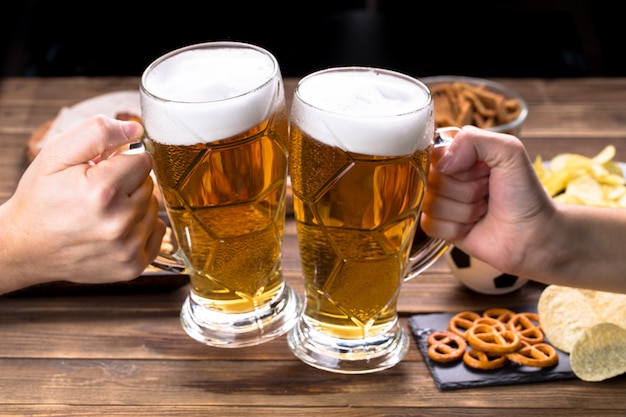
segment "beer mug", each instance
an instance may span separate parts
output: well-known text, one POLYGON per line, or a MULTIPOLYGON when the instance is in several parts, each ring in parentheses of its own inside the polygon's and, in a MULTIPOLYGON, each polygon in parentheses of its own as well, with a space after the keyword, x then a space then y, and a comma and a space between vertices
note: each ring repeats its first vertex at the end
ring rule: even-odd
POLYGON ((285 333, 293 326, 301 310, 299 296, 286 284, 282 270, 282 253, 286 195, 288 123, 281 72, 274 56, 262 48, 237 42, 211 42, 181 48, 159 58, 147 67, 142 76, 140 91, 141 112, 146 134, 144 145, 152 158, 154 171, 178 247, 177 255, 185 273, 190 276, 191 290, 181 310, 181 326, 193 338, 208 345, 223 347, 238 347, 258 344, 285 333))
POLYGON ((434 142, 434 107, 429 89, 418 80, 393 71, 361 67, 324 69, 304 77, 297 85, 291 110, 289 166, 294 200, 294 208, 306 298, 304 314, 288 335, 288 345, 296 356, 311 366, 338 373, 369 373, 392 367, 402 359, 408 350, 409 339, 399 324, 396 306, 402 282, 418 275, 445 252, 448 244, 438 239, 431 239, 422 232, 418 235, 420 215, 434 142))

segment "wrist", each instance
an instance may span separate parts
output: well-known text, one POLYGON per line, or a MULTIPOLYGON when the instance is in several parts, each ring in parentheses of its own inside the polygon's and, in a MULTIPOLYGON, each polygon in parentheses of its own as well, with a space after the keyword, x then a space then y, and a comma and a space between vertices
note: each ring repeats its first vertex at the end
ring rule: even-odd
POLYGON ((525 266, 526 277, 543 283, 605 291, 626 292, 626 282, 623 278, 623 272, 626 268, 626 260, 622 253, 626 243, 626 234, 623 227, 626 223, 626 211, 622 208, 609 208, 567 204, 556 204, 554 212, 551 217, 539 231, 537 241, 526 257, 528 261, 525 266))
POLYGON ((16 227, 11 214, 11 199, 0 206, 0 236, 0 267, 2 270, 2 274, 0 278, 0 294, 6 293, 39 283, 42 275, 30 270, 29 265, 32 265, 33 261, 32 257, 36 255, 35 251, 28 244, 25 233, 19 231, 16 227))
POLYGON ((515 271, 516 275, 542 282, 547 283, 556 275, 561 273, 562 266, 569 263, 572 249, 568 243, 571 238, 568 223, 567 207, 551 202, 550 205, 542 207, 539 218, 535 219, 529 224, 525 224, 526 233, 520 243, 523 249, 519 264, 519 270, 515 271))

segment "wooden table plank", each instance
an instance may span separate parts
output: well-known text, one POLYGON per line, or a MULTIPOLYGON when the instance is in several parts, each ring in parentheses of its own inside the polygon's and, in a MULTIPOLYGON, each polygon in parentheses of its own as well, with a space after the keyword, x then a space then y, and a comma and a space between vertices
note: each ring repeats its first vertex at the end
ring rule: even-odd
MULTIPOLYGON (((214 406, 210 407, 211 415, 223 417, 242 416, 268 417, 285 416, 291 416, 300 417, 305 416, 348 417, 352 416, 365 417, 398 416, 446 417, 500 417, 504 416, 533 417, 540 415, 536 409, 522 408, 466 408, 452 409, 444 406, 430 407, 363 407, 356 405, 341 407, 325 407, 321 406, 304 408, 299 406, 291 407, 278 404, 270 407, 260 407, 240 405, 214 406)), ((207 408, 202 406, 174 405, 160 405, 152 407, 139 406, 79 405, 54 405, 37 406, 16 406, 10 405, 0 411, 0 417, 23 417, 27 415, 33 417, 65 417, 70 415, 85 416, 127 417, 131 416, 174 417, 207 416, 207 408)), ((556 417, 560 416, 587 417, 592 416, 615 417, 623 417, 623 412, 603 409, 581 409, 577 410, 557 408, 549 410, 550 415, 556 417)))
POLYGON ((423 362, 404 361, 393 368, 373 374, 357 375, 337 374, 314 369, 296 360, 175 360, 175 368, 169 360, 51 359, 34 360, 26 359, 0 360, 0 367, 5 371, 0 378, 0 384, 3 388, 2 398, 5 404, 69 404, 84 405, 107 404, 155 406, 173 404, 216 406, 252 404, 262 407, 280 406, 307 407, 329 406, 334 407, 440 407, 444 400, 446 408, 486 408, 493 406, 504 408, 539 408, 545 410, 565 405, 575 409, 611 409, 615 406, 606 402, 609 396, 620 397, 626 388, 626 378, 617 379, 598 390, 599 384, 586 384, 578 380, 532 384, 533 390, 521 389, 519 385, 468 389, 439 392, 423 362), (28 382, 30 389, 23 389, 28 382))

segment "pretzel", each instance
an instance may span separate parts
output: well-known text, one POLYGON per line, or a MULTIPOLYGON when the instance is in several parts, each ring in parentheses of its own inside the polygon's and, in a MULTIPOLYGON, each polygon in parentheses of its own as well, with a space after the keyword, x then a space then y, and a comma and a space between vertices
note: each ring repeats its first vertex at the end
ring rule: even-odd
POLYGON ((464 363, 471 368, 483 370, 488 370, 500 368, 508 363, 508 359, 506 355, 501 355, 489 353, 480 350, 468 349, 463 356, 464 363))
POLYGON ((506 323, 516 314, 514 311, 504 308, 492 308, 483 312, 483 317, 489 317, 495 319, 504 323, 506 323))
POLYGON ((519 349, 521 342, 516 332, 511 330, 498 331, 496 327, 486 324, 477 324, 468 329, 467 334, 467 339, 470 346, 475 349, 494 354, 502 354, 511 353, 519 349))
POLYGON ((451 318, 448 323, 448 330, 462 337, 465 337, 467 329, 471 328, 476 319, 480 318, 480 315, 478 313, 471 311, 464 311, 458 313, 451 318))
POLYGON ((130 112, 124 111, 120 112, 115 113, 115 118, 116 120, 127 121, 134 121, 143 124, 143 122, 140 116, 136 114, 130 112))
POLYGON ((508 323, 509 329, 515 331, 518 335, 521 341, 526 342, 530 344, 541 343, 544 341, 544 334, 541 328, 538 314, 527 312, 525 313, 519 313, 514 315, 508 323))
POLYGON ((489 317, 480 317, 474 321, 473 326, 480 324, 485 324, 494 327, 494 329, 500 332, 504 331, 508 329, 505 323, 495 318, 489 317))
POLYGON ((555 348, 549 344, 543 342, 544 336, 537 313, 527 312, 518 313, 505 308, 491 308, 480 314, 473 311, 463 311, 456 314, 448 321, 448 329, 432 332, 428 337, 428 356, 434 361, 444 363, 453 361, 462 357, 464 363, 469 367, 481 370, 497 369, 511 362, 524 366, 544 368, 558 364, 558 355, 555 348))
POLYGON ((461 81, 457 81, 430 86, 434 104, 435 127, 454 126, 462 126, 468 124, 472 124, 485 129, 498 125, 509 123, 517 118, 523 110, 519 99, 513 98, 508 98, 501 94, 489 91, 485 84, 474 85, 461 81))
POLYGON ((467 347, 467 343, 464 338, 450 331, 441 330, 430 333, 427 339, 429 347, 428 348, 428 356, 433 360, 437 362, 446 363, 460 359, 463 355, 467 347))
POLYGON ((530 344, 523 341, 523 346, 516 352, 511 353, 506 356, 511 361, 523 366, 538 367, 548 367, 556 365, 558 362, 558 355, 554 347, 546 343, 542 343, 530 344))

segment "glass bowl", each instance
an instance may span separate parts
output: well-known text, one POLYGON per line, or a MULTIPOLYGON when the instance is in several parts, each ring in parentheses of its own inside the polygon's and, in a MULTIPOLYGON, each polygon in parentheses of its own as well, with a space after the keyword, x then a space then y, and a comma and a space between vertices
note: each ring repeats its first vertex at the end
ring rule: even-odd
MULTIPOLYGON (((436 76, 420 78, 420 80, 430 88, 433 93, 433 97, 435 101, 435 115, 437 120, 437 100, 438 92, 443 85, 447 85, 451 86, 455 83, 464 83, 476 88, 480 86, 489 94, 484 94, 488 102, 492 94, 501 95, 505 101, 510 100, 516 101, 515 118, 504 123, 499 123, 486 127, 477 122, 473 121, 468 123, 458 123, 461 124, 470 124, 485 128, 492 131, 512 134, 516 136, 520 135, 522 127, 528 115, 528 106, 526 102, 520 94, 514 90, 498 82, 487 79, 473 77, 449 75, 444 75, 440 76, 436 76)), ((456 125, 451 123, 446 123, 447 126, 456 125)), ((494 108, 486 106, 487 110, 494 108)), ((435 127, 445 127, 440 124, 435 127)), ((480 105, 484 105, 482 99, 480 105)), ((509 104, 515 104, 515 102, 509 102, 509 104)), ((474 100, 477 99, 474 95, 474 100)))

